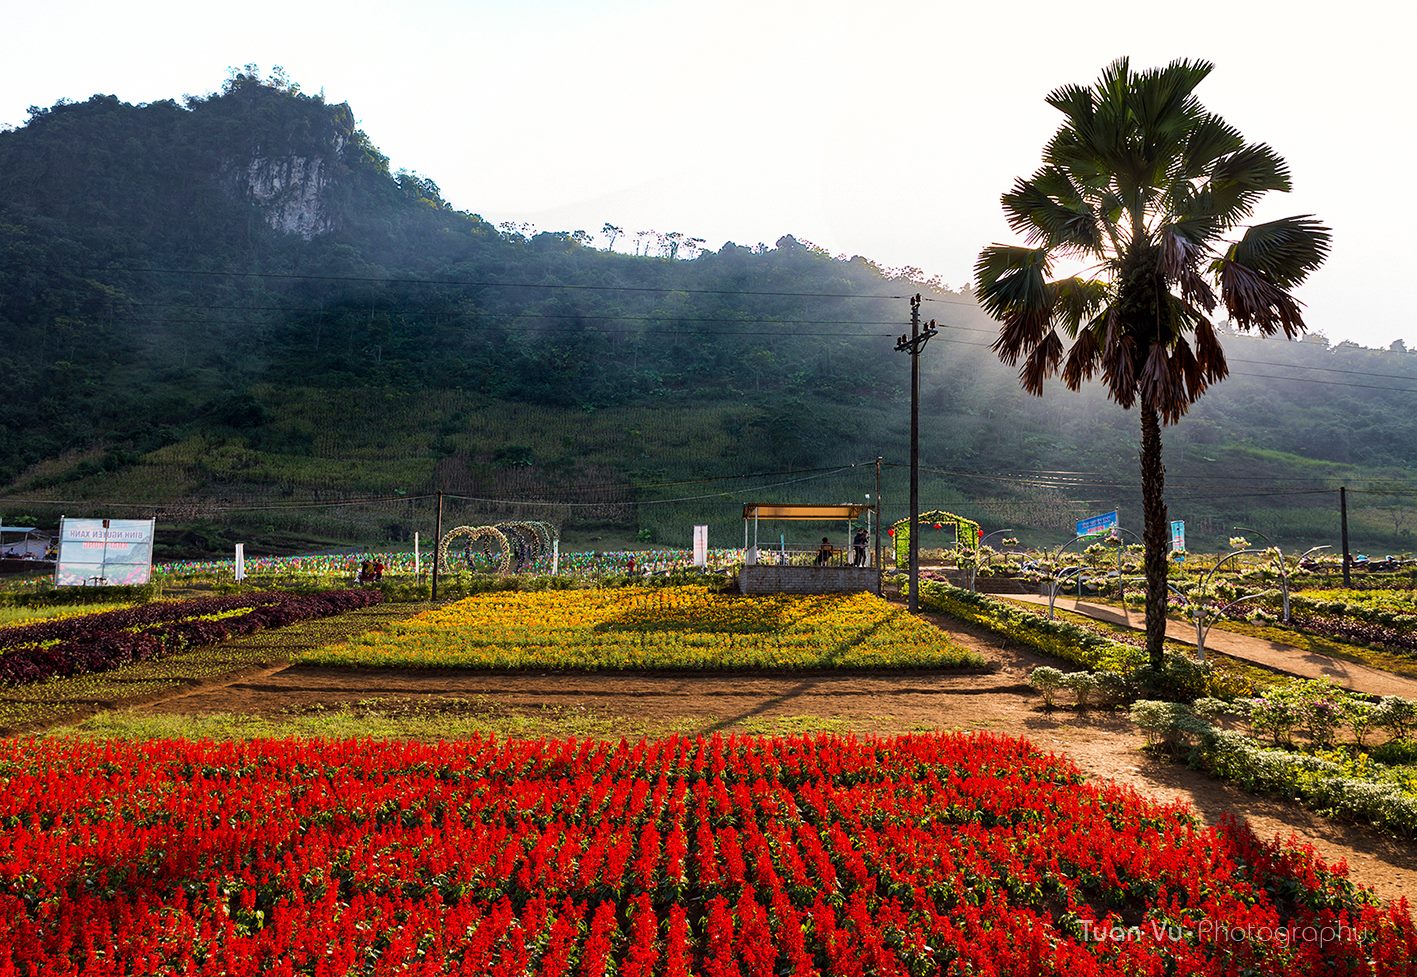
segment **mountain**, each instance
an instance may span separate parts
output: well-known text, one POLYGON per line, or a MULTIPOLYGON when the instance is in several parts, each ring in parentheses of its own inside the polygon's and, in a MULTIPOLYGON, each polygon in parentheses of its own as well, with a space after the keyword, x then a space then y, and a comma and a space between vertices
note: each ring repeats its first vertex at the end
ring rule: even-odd
MULTIPOLYGON (((445 522, 546 517, 587 538, 685 544, 692 524, 709 521, 719 543, 742 532, 736 508, 748 497, 843 500, 875 493, 874 458, 883 455, 886 517, 904 515, 909 363, 892 346, 908 325, 907 296, 919 291, 942 332, 922 357, 924 502, 1058 543, 1075 517, 1116 506, 1137 526, 1136 416, 1110 405, 1096 389, 1028 398, 988 348, 995 330, 967 293, 796 240, 706 252, 687 234, 664 235, 654 257, 600 249, 586 232, 525 234, 453 208, 431 179, 391 168, 345 106, 242 72, 212 96, 132 106, 107 95, 32 111, 27 124, 0 134, 0 332, 5 346, 7 395, 0 404, 0 509, 42 523, 64 513, 157 514, 168 553, 224 548, 233 538, 272 548, 374 544, 432 530, 431 492, 449 492, 445 522)), ((1229 335, 1232 375, 1166 436, 1172 516, 1189 520, 1193 546, 1216 545, 1239 523, 1292 543, 1334 542, 1337 485, 1351 485, 1355 547, 1399 549, 1412 546, 1417 355, 1310 339, 1296 344, 1229 335)))

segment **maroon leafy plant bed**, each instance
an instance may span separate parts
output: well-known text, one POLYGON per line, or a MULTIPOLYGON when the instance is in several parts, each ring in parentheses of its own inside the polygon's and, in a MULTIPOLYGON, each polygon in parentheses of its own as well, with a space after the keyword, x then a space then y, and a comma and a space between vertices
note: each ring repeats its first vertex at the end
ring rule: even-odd
POLYGON ((104 671, 173 651, 210 644, 266 629, 373 605, 383 600, 380 591, 359 589, 307 594, 265 592, 150 604, 84 616, 0 629, 0 685, 25 685, 52 677, 104 671))

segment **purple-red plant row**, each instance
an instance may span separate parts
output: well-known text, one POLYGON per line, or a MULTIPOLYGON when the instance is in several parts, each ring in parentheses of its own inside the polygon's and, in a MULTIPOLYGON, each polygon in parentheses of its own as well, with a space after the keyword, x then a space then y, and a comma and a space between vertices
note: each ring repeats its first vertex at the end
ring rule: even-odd
POLYGON ((159 602, 95 614, 0 629, 0 685, 23 685, 52 677, 109 670, 129 662, 149 659, 166 652, 209 644, 266 629, 376 604, 383 598, 378 590, 355 589, 305 594, 268 592, 204 598, 174 602, 159 602), (212 616, 244 609, 246 613, 212 619, 212 616))

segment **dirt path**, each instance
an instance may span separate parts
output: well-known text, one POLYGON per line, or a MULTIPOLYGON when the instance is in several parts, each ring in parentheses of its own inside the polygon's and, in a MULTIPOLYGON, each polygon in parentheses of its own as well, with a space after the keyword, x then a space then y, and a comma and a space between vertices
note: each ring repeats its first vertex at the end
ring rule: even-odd
MULTIPOLYGON (((1208 649, 1301 677, 1314 679, 1327 678, 1349 689, 1374 695, 1398 695, 1417 700, 1417 680, 1360 664, 1265 639, 1223 630, 1217 627, 1208 632, 1205 643, 1208 649)), ((1145 630, 1144 618, 1121 607, 1061 596, 1055 601, 1058 608, 1138 630, 1145 630)), ((1168 619, 1167 637, 1195 646, 1195 628, 1189 623, 1168 619)), ((1008 600, 1047 606, 1047 596, 1008 594, 999 596, 1008 600)))
POLYGON ((676 721, 679 726, 703 732, 795 728, 887 734, 928 730, 985 730, 1026 737, 1043 749, 1066 755, 1091 776, 1115 780, 1159 801, 1185 800, 1210 824, 1228 812, 1237 816, 1262 837, 1291 836, 1311 844, 1329 861, 1346 860, 1353 878, 1388 899, 1417 896, 1417 847, 1366 828, 1332 822, 1291 803, 1255 797, 1186 767, 1141 752, 1143 740, 1124 716, 1113 713, 1046 712, 1022 681, 1030 668, 1049 661, 995 636, 936 614, 923 615, 999 664, 992 674, 921 673, 873 676, 829 675, 786 677, 702 675, 503 674, 374 669, 352 670, 293 666, 182 694, 141 708, 146 711, 182 714, 233 713, 270 716, 319 704, 327 707, 385 697, 396 700, 486 696, 505 707, 533 711, 550 704, 623 717, 627 736, 647 719, 676 721))

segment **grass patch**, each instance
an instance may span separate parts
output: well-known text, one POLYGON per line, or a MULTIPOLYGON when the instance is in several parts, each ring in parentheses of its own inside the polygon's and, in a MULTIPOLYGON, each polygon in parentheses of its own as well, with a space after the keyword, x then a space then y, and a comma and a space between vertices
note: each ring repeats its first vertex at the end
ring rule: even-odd
MULTIPOLYGON (((809 714, 757 717, 724 724, 704 715, 654 716, 621 714, 587 705, 509 705, 490 695, 463 697, 381 697, 330 706, 302 706, 267 715, 222 712, 198 714, 111 710, 47 731, 50 737, 131 740, 172 739, 250 740, 259 738, 456 740, 491 734, 513 738, 570 737, 609 740, 651 738, 680 733, 731 732, 765 736, 855 732, 863 724, 846 719, 809 714)), ((872 727, 884 717, 868 717, 864 724, 872 727)))
POLYGON ((475 596, 330 646, 297 655, 299 663, 317 665, 518 670, 741 670, 745 671, 876 670, 899 668, 983 668, 984 657, 955 643, 945 633, 872 594, 741 597, 715 593, 699 585, 642 590, 611 589, 492 593, 475 596))
MULTIPOLYGON (((799 733, 851 733, 863 725, 846 719, 819 715, 762 716, 726 723, 699 715, 669 716, 627 715, 585 705, 510 706, 491 695, 421 697, 387 696, 331 706, 302 706, 269 715, 225 712, 203 713, 173 713, 117 708, 48 730, 47 736, 102 740, 204 739, 221 740, 282 739, 376 739, 455 740, 488 735, 528 739, 560 735, 603 740, 638 739, 684 733, 750 733, 755 736, 790 736, 799 733)), ((875 726, 881 716, 870 716, 865 725, 875 726)))
MULTIPOLYGON (((861 724, 837 717, 826 717, 809 714, 787 716, 769 717, 756 717, 731 724, 724 729, 731 731, 770 736, 781 735, 827 733, 850 733, 861 724)), ((862 723, 871 724, 881 721, 883 717, 864 717, 862 723)))
POLYGON ((708 724, 704 718, 691 716, 666 718, 622 715, 584 705, 525 707, 509 706, 489 696, 434 698, 379 698, 331 706, 306 706, 271 715, 216 713, 194 715, 112 710, 51 731, 51 736, 136 740, 168 738, 208 739, 303 738, 345 739, 354 738, 443 740, 493 734, 505 737, 528 738, 555 736, 608 739, 652 737, 699 730, 708 724))

